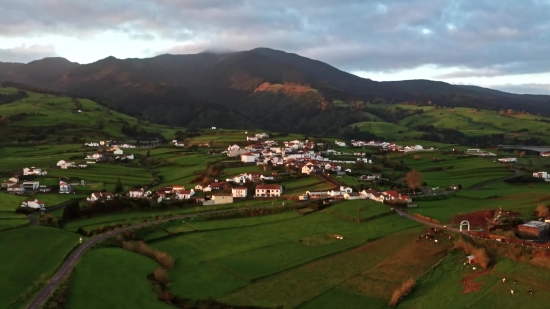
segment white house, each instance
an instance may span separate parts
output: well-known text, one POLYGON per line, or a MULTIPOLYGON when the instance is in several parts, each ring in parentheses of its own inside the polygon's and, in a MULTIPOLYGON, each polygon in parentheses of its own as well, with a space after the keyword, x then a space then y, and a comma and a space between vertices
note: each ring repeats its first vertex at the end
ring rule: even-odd
POLYGON ((99 143, 95 142, 88 142, 90 143, 85 143, 85 146, 92 147, 99 147, 100 145, 99 143))
POLYGON ((256 160, 256 156, 253 154, 249 152, 248 152, 241 155, 241 161, 244 163, 254 163, 256 160))
POLYGON ((86 157, 86 159, 91 160, 97 160, 101 158, 102 158, 103 155, 101 153, 97 152, 98 153, 95 153, 86 157))
POLYGON ((24 168, 23 171, 23 175, 27 176, 28 175, 36 175, 40 176, 42 175, 46 175, 47 173, 46 171, 42 171, 41 169, 33 167, 29 168, 24 168))
POLYGON ((66 194, 72 193, 72 186, 68 183, 64 181, 60 181, 59 184, 59 193, 66 194))
POLYGON ((258 141, 258 137, 254 136, 247 136, 247 141, 258 141))
POLYGON ((335 141, 335 144, 340 147, 346 147, 346 143, 344 142, 335 141))
POLYGON ((190 190, 181 190, 176 192, 176 199, 181 199, 186 200, 191 198, 195 193, 196 192, 192 189, 190 190))
POLYGON ((108 200, 112 200, 114 196, 114 194, 110 192, 95 192, 91 194, 91 197, 87 198, 87 200, 93 202, 97 201, 101 199, 108 200))
POLYGON ((144 193, 145 193, 143 188, 138 188, 140 189, 133 189, 128 191, 127 196, 131 198, 140 198, 144 197, 144 193))
POLYGON ((282 185, 271 184, 269 185, 260 185, 256 186, 255 192, 255 196, 258 197, 280 197, 282 193, 282 185))
POLYGON ((517 158, 502 158, 497 160, 502 163, 510 163, 515 162, 513 163, 517 162, 517 158))
POLYGON ((261 175, 260 178, 262 180, 270 180, 270 181, 274 180, 274 177, 273 176, 269 176, 261 175))
POLYGON ((344 196, 344 199, 351 200, 361 199, 365 199, 366 197, 363 196, 358 193, 350 192, 352 193, 346 193, 342 196, 344 196))
POLYGON ((245 198, 247 197, 247 193, 248 189, 245 187, 235 187, 233 188, 232 189, 232 196, 235 198, 245 198))
POLYGON ((21 184, 24 189, 27 190, 31 190, 33 191, 39 188, 39 182, 35 181, 26 181, 21 184))
POLYGON ((302 173, 305 174, 311 174, 317 172, 319 169, 320 168, 316 165, 310 162, 307 163, 307 164, 302 167, 302 173))
POLYGON ((548 173, 544 171, 539 171, 541 172, 537 172, 533 173, 533 177, 535 178, 539 178, 544 179, 548 181, 550 180, 550 174, 548 174, 548 173))
POLYGON ((22 207, 37 209, 45 209, 45 207, 44 202, 38 200, 33 198, 21 203, 23 204, 20 206, 22 207))
POLYGON ((196 191, 203 191, 203 186, 199 184, 200 185, 196 185, 194 189, 196 191))
POLYGON ((122 155, 124 153, 122 149, 116 148, 118 149, 114 149, 113 152, 114 155, 122 155))

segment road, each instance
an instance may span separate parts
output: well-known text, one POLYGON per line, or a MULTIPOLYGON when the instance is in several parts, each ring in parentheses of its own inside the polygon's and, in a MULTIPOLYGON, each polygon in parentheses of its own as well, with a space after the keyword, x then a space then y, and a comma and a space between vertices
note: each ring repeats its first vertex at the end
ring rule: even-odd
POLYGON ((458 228, 447 227, 439 224, 422 220, 414 216, 407 213, 396 208, 393 208, 399 215, 407 218, 411 220, 416 221, 425 225, 435 227, 439 229, 446 230, 458 233, 467 234, 467 231, 462 231, 458 228))
POLYGON ((92 238, 80 246, 72 253, 70 255, 57 272, 48 282, 36 296, 30 304, 25 308, 30 309, 38 309, 42 307, 45 302, 62 281, 67 276, 78 261, 92 246, 105 239, 111 237, 129 230, 135 229, 155 224, 157 224, 179 219, 194 217, 207 214, 220 214, 235 211, 235 209, 228 209, 226 210, 222 210, 206 212, 176 216, 160 220, 145 222, 139 224, 117 229, 117 230, 108 232, 92 238))

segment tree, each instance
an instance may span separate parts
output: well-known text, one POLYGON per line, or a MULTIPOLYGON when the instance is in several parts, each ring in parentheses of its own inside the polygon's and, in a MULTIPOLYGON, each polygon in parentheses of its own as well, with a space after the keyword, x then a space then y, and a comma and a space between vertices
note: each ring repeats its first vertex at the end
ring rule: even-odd
POLYGON ((74 201, 69 204, 65 206, 63 213, 63 221, 66 222, 70 220, 79 218, 81 209, 78 201, 74 201))
POLYGON ((117 181, 117 183, 114 190, 115 193, 122 193, 124 190, 123 184, 122 183, 120 177, 119 177, 117 181))
POLYGON ((548 206, 544 204, 538 204, 536 210, 538 214, 539 217, 548 217, 550 214, 550 212, 548 206))
POLYGON ((423 179, 423 175, 419 172, 415 170, 412 170, 407 173, 406 178, 407 183, 410 188, 414 191, 421 186, 421 185, 424 181, 423 179))

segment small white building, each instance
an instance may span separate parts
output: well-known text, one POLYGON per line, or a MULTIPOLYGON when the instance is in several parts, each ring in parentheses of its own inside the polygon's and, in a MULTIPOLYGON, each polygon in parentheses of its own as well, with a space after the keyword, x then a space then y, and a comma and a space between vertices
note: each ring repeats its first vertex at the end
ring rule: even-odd
POLYGON ((236 187, 232 188, 232 196, 235 198, 246 198, 247 196, 248 189, 245 187, 236 187))
POLYGON ((192 189, 190 190, 181 190, 176 192, 176 199, 184 200, 191 199, 192 196, 195 195, 195 191, 192 189))
POLYGON ((127 196, 131 198, 140 198, 144 197, 144 194, 145 192, 143 188, 138 188, 140 189, 133 189, 128 191, 127 196))
POLYGON ((256 186, 255 192, 255 196, 258 197, 280 197, 282 193, 282 185, 271 184, 269 185, 260 185, 256 186))
POLYGON ((503 163, 515 163, 517 162, 517 158, 502 158, 497 160, 500 162, 503 163))
POLYGON ((248 152, 241 155, 241 161, 244 163, 254 163, 256 160, 256 156, 252 153, 248 152))
POLYGON ((44 202, 40 201, 37 199, 32 198, 24 202, 22 202, 21 207, 31 208, 36 209, 45 209, 45 205, 44 202))
POLYGON ((536 178, 545 179, 549 179, 550 177, 550 176, 547 172, 543 171, 539 171, 541 172, 537 172, 533 173, 533 177, 536 178))
POLYGON ((59 184, 59 193, 64 194, 68 194, 72 193, 72 188, 71 184, 68 183, 64 181, 60 181, 59 184))

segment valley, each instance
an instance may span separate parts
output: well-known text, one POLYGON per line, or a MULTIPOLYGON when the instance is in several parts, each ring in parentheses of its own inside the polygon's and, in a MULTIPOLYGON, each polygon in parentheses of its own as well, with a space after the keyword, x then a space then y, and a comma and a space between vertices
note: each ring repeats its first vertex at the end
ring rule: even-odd
MULTIPOLYGON (((544 307, 550 276, 547 234, 532 238, 519 231, 521 224, 549 218, 547 172, 550 167, 548 154, 523 149, 522 145, 548 145, 550 118, 525 111, 479 109, 418 104, 338 100, 326 103, 337 106, 330 116, 340 128, 332 134, 315 133, 301 129, 315 125, 314 117, 304 128, 294 123, 295 131, 224 127, 214 114, 206 126, 170 126, 130 116, 92 100, 2 86, 0 94, 9 95, 25 92, 1 104, 0 171, 4 181, 0 199, 0 252, 11 252, 0 265, 2 293, 0 307, 26 308, 93 308, 96 304, 114 308, 146 306, 150 308, 330 308, 368 308, 408 307, 485 308, 504 301, 515 304, 534 303, 533 308, 544 307), (65 262, 68 256, 86 244, 92 244, 51 293, 42 290, 65 262), (467 255, 489 256, 489 265, 466 264, 467 255), (434 226, 447 228, 430 240, 424 237, 434 226), (455 233, 464 219, 470 221, 470 232, 455 233), (410 279, 415 285, 409 292, 399 292, 410 279), (471 149, 479 149, 487 155, 472 155, 471 149), (341 120, 337 117, 352 113, 358 116, 341 120), (464 241, 477 249, 464 249, 464 241), (508 150, 498 145, 518 145, 508 150), (482 287, 475 291, 468 290, 470 285, 482 287), (92 294, 95 304, 85 301, 92 294)), ((318 94, 310 89, 270 84, 263 89, 278 95, 318 94)))

